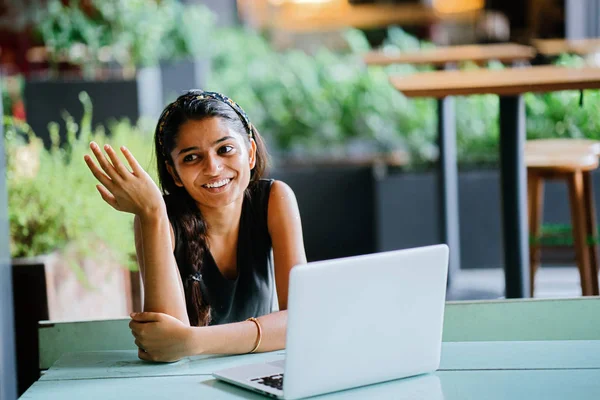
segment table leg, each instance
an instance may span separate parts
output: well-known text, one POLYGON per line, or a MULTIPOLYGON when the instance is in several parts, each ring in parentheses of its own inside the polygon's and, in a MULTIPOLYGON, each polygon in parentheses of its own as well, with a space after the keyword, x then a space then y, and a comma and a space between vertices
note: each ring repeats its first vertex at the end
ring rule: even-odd
POLYGON ((526 136, 524 99, 522 95, 516 96, 500 96, 500 167, 504 253, 505 291, 506 298, 517 298, 530 297, 529 280, 529 258, 528 239, 526 181, 526 169, 524 161, 524 147, 526 136))
POLYGON ((441 214, 440 234, 441 240, 449 246, 449 263, 448 284, 450 284, 452 276, 456 276, 460 266, 460 244, 459 221, 458 188, 458 175, 456 149, 456 129, 455 104, 453 96, 438 100, 438 135, 439 157, 439 170, 438 175, 440 191, 439 202, 439 207, 441 214))
POLYGON ((598 231, 596 219, 596 211, 593 190, 593 182, 591 172, 588 171, 583 173, 584 183, 584 190, 585 202, 589 218, 586 218, 586 230, 587 240, 591 239, 591 243, 588 243, 589 261, 591 268, 591 279, 592 291, 591 295, 595 296, 599 295, 598 270, 598 259, 599 261, 598 246, 595 239, 598 237, 598 231))

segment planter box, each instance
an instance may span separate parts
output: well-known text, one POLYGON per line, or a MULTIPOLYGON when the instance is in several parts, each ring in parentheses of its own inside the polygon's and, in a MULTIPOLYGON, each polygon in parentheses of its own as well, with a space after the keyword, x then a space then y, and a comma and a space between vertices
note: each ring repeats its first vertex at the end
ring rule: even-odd
POLYGON ((280 168, 272 172, 271 176, 287 183, 294 191, 298 201, 302 222, 306 254, 309 261, 314 261, 370 253, 377 251, 375 216, 375 181, 371 167, 342 166, 336 167, 315 167, 305 166, 294 168, 280 168))
POLYGON ((83 114, 83 108, 79 98, 79 93, 83 91, 87 92, 91 99, 93 107, 93 114, 92 127, 101 124, 108 128, 108 124, 112 119, 128 118, 134 123, 142 116, 157 119, 162 110, 161 85, 160 68, 140 68, 135 79, 117 79, 98 81, 74 80, 27 80, 25 84, 24 93, 27 121, 37 135, 43 139, 46 146, 50 146, 50 139, 47 127, 49 122, 58 122, 60 126, 61 139, 64 140, 66 133, 65 123, 62 114, 66 110, 72 115, 78 124, 83 114))
POLYGON ((79 262, 67 253, 54 253, 46 256, 13 260, 12 265, 14 312, 16 339, 16 349, 18 364, 17 369, 19 393, 23 393, 39 376, 38 322, 42 320, 59 321, 127 317, 131 311, 139 310, 139 299, 131 296, 139 281, 139 274, 128 270, 106 257, 100 260, 86 258, 79 262), (75 262, 81 267, 82 274, 78 276, 70 265, 75 262), (89 282, 89 286, 82 282, 81 275, 89 282))
MULTIPOLYGON (((379 247, 381 251, 435 244, 439 242, 440 215, 437 204, 439 193, 437 175, 433 171, 423 173, 394 173, 388 175, 378 183, 379 234, 380 238, 379 247)), ((499 174, 495 171, 459 172, 459 199, 461 254, 461 268, 498 267, 502 265, 500 216, 499 174)))
MULTIPOLYGON (((434 173, 405 174, 398 173, 389 175, 378 183, 378 213, 385 218, 379 218, 379 250, 387 250, 432 244, 436 243, 439 217, 436 201, 438 195, 437 180, 434 173)), ((461 250, 461 269, 503 267, 501 220, 500 219, 500 197, 499 174, 495 169, 486 171, 465 171, 459 173, 459 199, 461 250)), ((545 187, 544 204, 544 224, 570 224, 570 215, 567 188, 563 183, 548 181, 545 187)), ((548 263, 574 264, 574 252, 570 249, 543 249, 541 262, 548 263)), ((596 207, 600 211, 600 172, 595 171, 593 175, 596 207)))
MULTIPOLYGON (((437 206, 438 190, 436 173, 432 172, 417 173, 393 172, 378 176, 371 167, 316 167, 284 168, 273 171, 272 177, 283 180, 291 186, 297 197, 302 218, 305 245, 308 259, 318 260, 428 245, 439 243, 438 235, 440 218, 437 206)), ((501 226, 499 173, 495 170, 461 171, 459 175, 459 199, 461 250, 461 269, 503 267, 501 226)), ((566 186, 558 182, 548 182, 545 188, 544 223, 570 223, 570 213, 566 186)), ((548 249, 542 252, 542 262, 560 262, 564 264, 574 264, 573 251, 548 249)), ((600 172, 595 172, 593 176, 597 210, 600 210, 600 172)))
POLYGON ((210 60, 201 58, 197 58, 167 63, 168 62, 161 63, 160 69, 161 73, 162 95, 162 101, 161 105, 163 106, 175 100, 182 93, 190 89, 206 89, 207 82, 210 71, 210 60))

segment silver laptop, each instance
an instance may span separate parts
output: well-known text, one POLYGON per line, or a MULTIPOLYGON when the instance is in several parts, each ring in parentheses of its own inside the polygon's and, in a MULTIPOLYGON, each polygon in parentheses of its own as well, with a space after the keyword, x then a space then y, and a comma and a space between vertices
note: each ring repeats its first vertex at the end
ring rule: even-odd
POLYGON ((309 263, 294 267, 291 272, 288 299, 288 313, 285 360, 241 366, 220 371, 212 374, 217 378, 269 396, 286 399, 295 399, 432 372, 439 369, 448 262, 448 246, 438 245, 309 263))

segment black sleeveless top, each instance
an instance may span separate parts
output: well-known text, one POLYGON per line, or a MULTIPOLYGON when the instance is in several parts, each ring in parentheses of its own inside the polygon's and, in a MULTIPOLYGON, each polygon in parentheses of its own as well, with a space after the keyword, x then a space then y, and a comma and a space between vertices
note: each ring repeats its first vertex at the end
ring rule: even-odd
MULTIPOLYGON (((230 280, 222 276, 209 250, 205 251, 202 263, 200 282, 203 300, 209 303, 211 310, 211 325, 215 325, 243 321, 250 317, 258 317, 272 312, 274 300, 274 267, 271 255, 272 245, 267 223, 269 194, 273 180, 261 180, 250 184, 245 193, 241 213, 237 247, 237 278, 230 280)), ((175 220, 171 219, 176 241, 174 255, 179 268, 184 285, 190 274, 190 268, 186 265, 185 248, 181 230, 175 220)), ((166 203, 168 208, 168 196, 165 196, 166 203)))

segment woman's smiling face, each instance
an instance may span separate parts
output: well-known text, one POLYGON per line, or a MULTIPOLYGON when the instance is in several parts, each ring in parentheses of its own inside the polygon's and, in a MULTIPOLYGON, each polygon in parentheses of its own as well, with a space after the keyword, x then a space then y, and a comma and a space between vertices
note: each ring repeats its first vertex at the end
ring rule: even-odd
POLYGON ((226 120, 219 117, 211 117, 200 120, 189 120, 182 124, 177 135, 175 148, 171 151, 173 166, 168 165, 168 169, 178 186, 185 188, 199 206, 213 208, 223 207, 241 198, 250 181, 251 171, 254 167, 256 160, 256 145, 253 140, 249 140, 229 127, 226 120))

